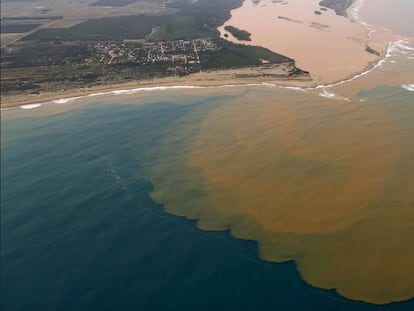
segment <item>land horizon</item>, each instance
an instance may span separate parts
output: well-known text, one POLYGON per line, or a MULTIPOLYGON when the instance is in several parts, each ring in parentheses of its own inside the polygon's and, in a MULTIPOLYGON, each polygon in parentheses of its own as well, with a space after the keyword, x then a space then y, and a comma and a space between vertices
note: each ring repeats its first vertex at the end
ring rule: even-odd
MULTIPOLYGON (((278 69, 276 74, 274 69, 283 65, 274 64, 270 66, 266 64, 250 66, 241 66, 232 68, 214 69, 208 69, 198 73, 193 73, 183 76, 159 77, 133 80, 122 82, 115 82, 104 84, 96 84, 85 87, 71 87, 67 89, 55 90, 44 90, 36 92, 20 94, 1 94, 1 108, 4 109, 23 105, 43 103, 62 99, 88 95, 103 91, 112 91, 142 87, 183 85, 206 86, 218 86, 228 84, 271 83, 276 85, 285 86, 312 88, 324 85, 333 85, 348 80, 372 69, 387 56, 387 49, 383 49, 377 56, 376 60, 365 64, 363 67, 351 70, 346 76, 336 79, 330 79, 320 80, 314 79, 312 71, 307 77, 306 71, 293 76, 289 72, 278 69)), ((361 23, 352 15, 352 11, 359 2, 359 0, 352 0, 345 8, 342 15, 346 16, 356 23, 361 23)), ((293 59, 293 69, 298 59, 293 59)), ((242 5, 248 1, 241 1, 240 5, 242 5)), ((274 48, 272 52, 279 53, 274 48)), ((222 25, 218 27, 219 31, 223 26, 222 25)), ((339 13, 338 18, 343 18, 339 13)), ((369 30, 365 29, 367 35, 369 30)), ((329 4, 329 1, 324 4, 329 4)))

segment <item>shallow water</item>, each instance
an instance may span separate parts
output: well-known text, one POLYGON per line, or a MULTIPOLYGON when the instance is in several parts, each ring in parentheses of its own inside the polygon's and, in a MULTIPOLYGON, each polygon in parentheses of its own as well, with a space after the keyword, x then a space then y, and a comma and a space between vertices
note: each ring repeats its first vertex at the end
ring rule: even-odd
POLYGON ((392 33, 398 33, 405 36, 414 36, 414 29, 412 26, 412 13, 414 10, 414 2, 403 0, 364 0, 360 12, 362 19, 375 27, 385 29, 392 33))

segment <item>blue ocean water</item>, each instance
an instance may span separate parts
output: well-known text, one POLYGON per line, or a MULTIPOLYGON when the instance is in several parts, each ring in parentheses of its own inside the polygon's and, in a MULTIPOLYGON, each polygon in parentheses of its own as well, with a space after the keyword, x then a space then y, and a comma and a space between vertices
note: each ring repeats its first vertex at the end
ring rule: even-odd
POLYGON ((233 239, 228 232, 204 232, 197 229, 195 222, 164 213, 162 206, 151 200, 149 194, 152 188, 150 180, 144 178, 148 167, 156 164, 160 141, 171 125, 195 110, 205 107, 209 109, 224 102, 226 96, 215 95, 192 99, 185 105, 175 105, 165 101, 149 100, 145 105, 92 104, 59 114, 31 117, 2 117, 1 176, 1 310, 412 310, 414 301, 380 306, 351 301, 341 297, 332 290, 316 289, 305 283, 297 272, 293 262, 279 264, 260 261, 256 242, 233 239))

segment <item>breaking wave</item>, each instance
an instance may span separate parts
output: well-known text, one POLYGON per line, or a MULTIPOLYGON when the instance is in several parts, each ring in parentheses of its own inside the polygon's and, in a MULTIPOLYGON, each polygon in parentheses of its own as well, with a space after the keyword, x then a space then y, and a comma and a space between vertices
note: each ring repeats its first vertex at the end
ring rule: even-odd
POLYGON ((401 85, 402 88, 409 91, 414 92, 414 84, 405 84, 401 85))
POLYGON ((42 106, 42 104, 38 103, 37 104, 33 104, 21 105, 20 108, 26 110, 34 109, 42 106))

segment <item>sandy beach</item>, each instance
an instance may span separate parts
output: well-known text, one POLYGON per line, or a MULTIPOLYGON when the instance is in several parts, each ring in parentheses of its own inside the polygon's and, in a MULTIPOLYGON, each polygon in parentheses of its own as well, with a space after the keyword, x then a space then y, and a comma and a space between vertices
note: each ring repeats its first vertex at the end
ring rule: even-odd
POLYGON ((1 108, 4 109, 26 105, 40 104, 55 101, 64 101, 70 99, 95 95, 105 95, 115 91, 136 89, 141 88, 172 87, 176 86, 180 87, 185 86, 212 87, 216 86, 235 85, 257 84, 270 83, 281 86, 289 86, 310 87, 315 84, 308 76, 298 77, 289 77, 283 66, 265 67, 252 67, 224 70, 209 71, 197 73, 182 77, 170 77, 147 80, 142 80, 116 84, 100 85, 88 88, 63 90, 58 92, 43 92, 38 94, 7 96, 2 96, 1 103, 1 108))

